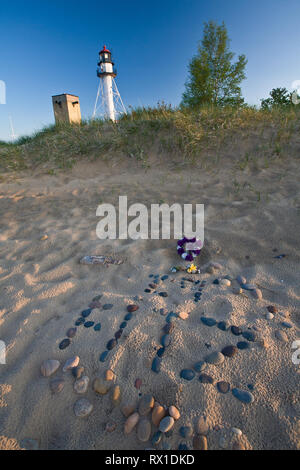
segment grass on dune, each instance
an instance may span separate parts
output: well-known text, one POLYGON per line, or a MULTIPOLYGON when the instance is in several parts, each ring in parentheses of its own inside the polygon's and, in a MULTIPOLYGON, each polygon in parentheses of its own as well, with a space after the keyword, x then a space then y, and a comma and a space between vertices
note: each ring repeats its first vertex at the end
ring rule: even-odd
POLYGON ((106 120, 96 120, 84 121, 79 125, 51 125, 32 135, 22 137, 13 143, 0 142, 0 168, 2 172, 30 169, 41 166, 50 169, 69 169, 79 160, 110 159, 116 154, 134 158, 146 164, 147 156, 152 149, 172 160, 173 156, 188 162, 194 162, 214 152, 218 152, 227 145, 238 145, 241 140, 249 138, 255 134, 259 139, 259 144, 253 144, 252 154, 239 159, 240 169, 247 165, 255 152, 262 152, 265 159, 282 155, 295 135, 300 131, 300 112, 297 106, 286 109, 263 110, 252 107, 235 108, 206 106, 197 110, 173 108, 160 103, 156 108, 143 108, 131 109, 128 115, 124 115, 116 124, 106 120))

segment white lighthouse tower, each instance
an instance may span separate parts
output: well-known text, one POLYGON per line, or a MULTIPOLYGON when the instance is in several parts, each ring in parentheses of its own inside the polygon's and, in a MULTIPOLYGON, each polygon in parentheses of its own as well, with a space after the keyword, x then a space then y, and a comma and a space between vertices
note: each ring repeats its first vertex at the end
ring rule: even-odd
POLYGON ((127 113, 116 84, 115 79, 117 72, 111 57, 111 53, 104 45, 102 50, 99 53, 99 60, 98 64, 97 75, 100 79, 94 108, 93 117, 94 119, 98 113, 99 114, 115 122, 118 116, 124 113, 127 114, 127 113))

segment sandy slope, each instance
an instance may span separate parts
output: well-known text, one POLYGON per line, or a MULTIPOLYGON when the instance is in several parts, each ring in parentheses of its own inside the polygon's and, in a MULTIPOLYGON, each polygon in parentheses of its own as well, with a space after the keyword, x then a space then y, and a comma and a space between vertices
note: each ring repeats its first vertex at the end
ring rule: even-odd
POLYGON ((247 171, 235 174, 230 166, 214 171, 167 169, 161 166, 146 170, 136 167, 117 166, 103 167, 100 163, 79 165, 68 174, 53 176, 33 174, 0 185, 0 338, 7 343, 7 364, 0 367, 0 448, 18 448, 24 438, 38 439, 41 449, 142 449, 151 445, 138 442, 135 431, 129 437, 123 434, 124 419, 119 407, 113 409, 110 395, 96 396, 90 385, 87 396, 94 406, 93 414, 82 420, 74 416, 73 405, 78 397, 73 390, 74 378, 67 372, 65 389, 58 395, 51 395, 48 378, 41 377, 40 366, 43 359, 54 358, 62 362, 77 353, 91 380, 109 367, 114 370, 124 400, 140 398, 133 382, 138 378, 142 379, 141 393, 151 393, 164 405, 176 404, 182 413, 170 441, 174 450, 182 440, 177 432, 181 424, 193 423, 197 416, 206 415, 210 428, 208 439, 209 448, 218 449, 220 439, 232 425, 243 430, 242 443, 248 449, 299 448, 299 366, 292 364, 292 342, 300 337, 299 231, 300 225, 299 166, 290 163, 254 173, 247 171), (151 273, 165 274, 179 261, 173 241, 100 241, 96 236, 96 207, 101 202, 116 203, 118 196, 127 194, 130 202, 157 203, 205 203, 206 244, 198 263, 202 266, 212 260, 224 266, 218 276, 242 274, 262 288, 263 300, 254 300, 250 294, 234 295, 231 288, 211 284, 217 275, 205 273, 199 277, 208 281, 200 303, 194 304, 191 287, 180 289, 181 274, 171 275, 161 286, 170 295, 166 298, 144 293, 151 273), (199 318, 203 312, 220 320, 227 319, 233 324, 254 328, 266 342, 266 349, 255 342, 248 351, 243 351, 220 366, 209 365, 207 371, 217 380, 226 380, 234 386, 246 389, 248 384, 254 384, 254 404, 244 405, 230 394, 221 395, 214 386, 200 384, 197 378, 188 383, 179 377, 180 370, 191 366, 210 352, 238 342, 231 333, 201 325, 199 318), (191 312, 188 320, 178 320, 173 334, 174 340, 165 356, 160 374, 153 373, 150 368, 165 320, 154 308, 191 312), (90 318, 103 324, 100 332, 81 327, 69 348, 60 351, 58 345, 81 312, 96 295, 102 293, 101 303, 113 303, 113 310, 94 310, 90 318), (97 359, 125 316, 127 304, 137 295, 141 295, 140 308, 107 362, 103 364, 97 359), (83 255, 115 253, 126 260, 121 266, 84 266, 77 263, 83 255), (286 331, 289 343, 282 343, 273 335, 285 318, 294 326, 286 331), (266 320, 266 305, 275 304, 279 311, 273 320, 266 320), (112 435, 104 429, 109 419, 118 423, 112 435), (280 253, 288 254, 282 260, 273 257, 280 253), (48 240, 40 240, 45 233, 48 240))

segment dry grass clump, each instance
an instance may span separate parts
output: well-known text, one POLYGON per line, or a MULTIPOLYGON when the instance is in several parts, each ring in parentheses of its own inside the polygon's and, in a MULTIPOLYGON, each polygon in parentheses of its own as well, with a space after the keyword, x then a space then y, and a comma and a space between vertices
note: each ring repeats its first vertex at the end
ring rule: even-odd
MULTIPOLYGON (((242 170, 260 154, 266 162, 275 157, 282 157, 287 151, 294 137, 300 132, 300 112, 297 106, 287 109, 261 110, 251 107, 234 108, 206 106, 197 110, 172 108, 163 103, 154 108, 143 108, 131 109, 129 114, 124 116, 116 123, 104 120, 83 121, 81 125, 69 125, 49 126, 29 137, 22 137, 14 143, 0 142, 0 171, 15 171, 33 168, 40 166, 50 171, 56 169, 67 169, 72 167, 76 161, 84 159, 93 160, 99 158, 106 161, 116 155, 131 157, 141 162, 146 168, 149 164, 149 155, 154 148, 159 153, 164 153, 170 159, 177 157, 186 162, 194 162, 206 158, 213 153, 220 155, 220 149, 238 146, 239 142, 247 140, 252 141, 246 155, 238 155, 237 166, 242 170)), ((219 160, 215 158, 214 164, 219 160)))

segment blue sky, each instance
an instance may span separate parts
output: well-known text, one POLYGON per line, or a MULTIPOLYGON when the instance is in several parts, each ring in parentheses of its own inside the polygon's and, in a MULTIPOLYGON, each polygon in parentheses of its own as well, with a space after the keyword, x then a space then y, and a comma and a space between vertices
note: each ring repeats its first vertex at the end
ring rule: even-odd
POLYGON ((203 23, 211 19, 220 22, 225 21, 231 40, 231 49, 237 54, 244 53, 248 59, 247 78, 241 87, 246 101, 251 104, 260 104, 260 98, 266 97, 273 87, 281 86, 290 89, 293 81, 300 80, 300 0, 290 0, 116 0, 112 2, 100 0, 62 0, 16 1, 1 1, 0 12, 0 79, 6 82, 6 104, 0 104, 0 139, 9 139, 9 114, 12 118, 16 135, 29 134, 54 121, 51 99, 52 95, 66 92, 79 95, 83 118, 91 117, 97 89, 96 69, 99 49, 105 44, 112 50, 118 72, 117 83, 125 105, 153 105, 162 100, 173 105, 179 104, 187 75, 187 66, 196 49, 202 34, 203 23))

